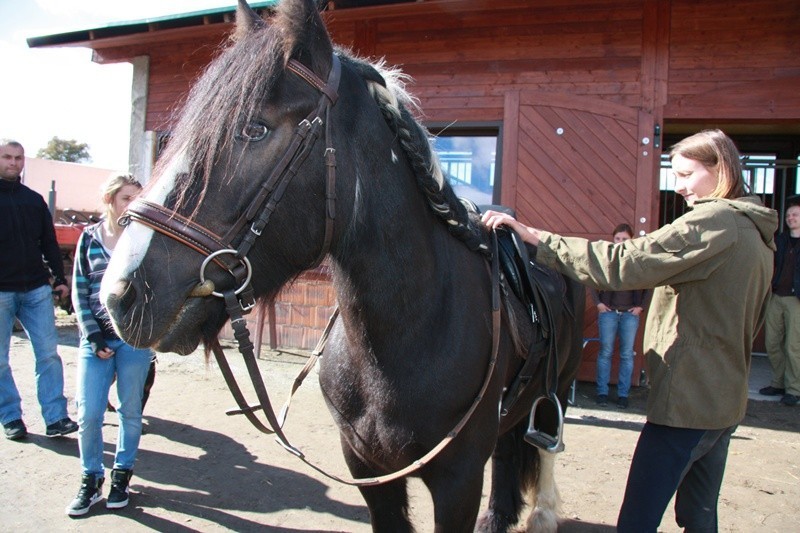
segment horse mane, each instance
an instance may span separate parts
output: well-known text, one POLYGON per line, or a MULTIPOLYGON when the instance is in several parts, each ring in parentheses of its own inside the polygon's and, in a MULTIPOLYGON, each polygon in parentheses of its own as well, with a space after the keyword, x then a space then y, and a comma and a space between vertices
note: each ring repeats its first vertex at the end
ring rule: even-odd
POLYGON ((462 241, 472 250, 485 255, 491 254, 487 245, 487 233, 479 223, 476 215, 471 215, 443 175, 437 156, 431 145, 431 137, 427 130, 413 115, 410 110, 419 111, 418 101, 406 90, 406 83, 410 78, 398 69, 387 67, 383 59, 374 64, 341 52, 340 58, 359 72, 366 82, 370 93, 377 104, 390 129, 396 134, 399 142, 411 165, 419 187, 424 194, 429 206, 434 214, 446 224, 449 232, 462 241))
MULTIPOLYGON (((341 60, 355 69, 367 83, 369 91, 390 127, 395 133, 412 166, 417 182, 433 212, 446 224, 449 232, 462 241, 472 250, 489 257, 491 252, 487 244, 489 233, 479 221, 477 212, 464 207, 472 202, 460 200, 444 177, 436 153, 432 148, 428 132, 412 115, 408 109, 420 110, 417 101, 405 88, 409 77, 396 68, 388 68, 382 59, 374 64, 340 52, 341 60)), ((504 318, 508 321, 512 344, 518 357, 527 354, 527 342, 522 338, 520 318, 507 297, 503 297, 504 318)))

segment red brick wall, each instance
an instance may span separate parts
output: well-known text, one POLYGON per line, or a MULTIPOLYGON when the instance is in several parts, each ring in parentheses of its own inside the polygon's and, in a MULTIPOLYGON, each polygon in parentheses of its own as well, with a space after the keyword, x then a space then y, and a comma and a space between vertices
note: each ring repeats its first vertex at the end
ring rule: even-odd
MULTIPOLYGON (((275 300, 275 324, 276 338, 274 343, 276 347, 312 350, 316 345, 335 307, 335 295, 332 283, 325 267, 302 274, 293 284, 284 287, 275 300)), ((252 340, 254 340, 259 318, 257 312, 253 312, 246 317, 252 340)), ((262 335, 262 346, 266 349, 270 344, 270 321, 265 317, 262 335)), ((228 323, 220 334, 223 339, 233 340, 232 331, 228 323)))

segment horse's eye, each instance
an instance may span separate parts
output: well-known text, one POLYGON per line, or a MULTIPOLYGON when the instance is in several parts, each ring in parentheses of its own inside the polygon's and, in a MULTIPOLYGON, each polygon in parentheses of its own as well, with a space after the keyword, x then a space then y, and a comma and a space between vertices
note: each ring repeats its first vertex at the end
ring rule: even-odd
POLYGON ((262 140, 269 134, 269 128, 265 125, 259 122, 249 122, 243 126, 239 134, 236 135, 238 139, 248 142, 254 142, 262 140))

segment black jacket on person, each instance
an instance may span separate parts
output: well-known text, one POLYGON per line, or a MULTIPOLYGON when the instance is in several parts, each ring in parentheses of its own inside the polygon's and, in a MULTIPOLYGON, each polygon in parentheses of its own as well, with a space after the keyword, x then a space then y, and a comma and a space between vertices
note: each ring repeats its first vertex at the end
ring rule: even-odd
MULTIPOLYGON (((788 231, 779 234, 775 239, 776 248, 774 264, 774 274, 772 280, 772 289, 774 290, 776 284, 780 278, 786 252, 790 245, 790 236, 788 231)), ((794 295, 800 298, 800 254, 796 255, 794 269, 792 280, 792 289, 794 295)))
POLYGON ((51 275, 55 278, 55 285, 66 284, 62 259, 50 212, 42 196, 21 183, 19 179, 15 181, 0 179, 0 292, 26 292, 40 287, 49 283, 51 275))

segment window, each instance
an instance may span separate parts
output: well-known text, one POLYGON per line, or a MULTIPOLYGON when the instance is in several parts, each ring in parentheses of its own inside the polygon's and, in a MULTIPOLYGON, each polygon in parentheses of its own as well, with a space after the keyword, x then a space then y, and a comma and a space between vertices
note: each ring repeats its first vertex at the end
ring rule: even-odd
MULTIPOLYGON (((743 178, 751 193, 760 197, 764 205, 778 210, 782 220, 784 214, 786 197, 796 194, 800 194, 800 180, 796 179, 797 172, 800 167, 800 157, 797 161, 777 159, 773 154, 746 153, 742 155, 743 178)), ((683 214, 687 208, 682 198, 674 192, 675 188, 675 178, 671 170, 671 165, 667 154, 662 154, 660 174, 660 225, 671 222, 683 214)))
POLYGON ((439 130, 431 128, 433 133, 432 146, 438 155, 443 174, 454 189, 457 196, 467 198, 479 205, 496 204, 496 193, 500 189, 495 187, 498 168, 496 159, 499 152, 497 128, 448 128, 439 130))

